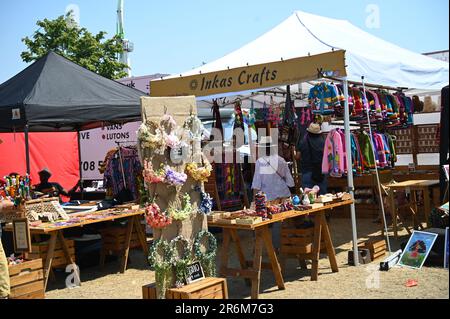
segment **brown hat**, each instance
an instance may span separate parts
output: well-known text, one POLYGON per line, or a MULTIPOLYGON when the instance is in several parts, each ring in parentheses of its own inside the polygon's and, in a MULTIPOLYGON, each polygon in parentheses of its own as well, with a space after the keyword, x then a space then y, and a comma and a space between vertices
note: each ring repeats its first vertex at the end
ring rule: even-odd
POLYGON ((40 171, 37 173, 41 176, 42 175, 46 176, 45 175, 49 177, 47 178, 50 178, 52 174, 50 170, 46 167, 44 168, 40 171))
POLYGON ((311 123, 307 129, 308 132, 314 134, 320 134, 322 133, 321 129, 321 125, 317 123, 311 123))

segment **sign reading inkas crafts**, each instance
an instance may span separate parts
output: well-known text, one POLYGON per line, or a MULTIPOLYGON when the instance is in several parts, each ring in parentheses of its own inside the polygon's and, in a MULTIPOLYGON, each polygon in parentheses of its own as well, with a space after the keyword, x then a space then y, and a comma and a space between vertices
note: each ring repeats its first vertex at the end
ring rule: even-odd
POLYGON ((331 52, 286 60, 219 71, 183 77, 175 77, 166 79, 154 80, 150 82, 150 95, 154 97, 161 96, 182 96, 186 95, 205 96, 229 92, 236 92, 254 89, 285 85, 296 83, 317 78, 319 70, 326 75, 330 76, 339 77, 346 76, 345 63, 345 51, 340 50, 331 52))

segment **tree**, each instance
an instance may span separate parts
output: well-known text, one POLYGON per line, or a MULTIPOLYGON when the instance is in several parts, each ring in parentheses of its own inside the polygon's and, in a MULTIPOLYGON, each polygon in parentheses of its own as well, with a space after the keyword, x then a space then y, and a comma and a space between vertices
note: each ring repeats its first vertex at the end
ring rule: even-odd
POLYGON ((21 53, 21 58, 26 62, 32 62, 44 56, 47 52, 51 50, 88 69, 110 79, 116 79, 124 77, 128 74, 123 70, 129 67, 118 61, 117 56, 122 50, 122 43, 120 38, 115 36, 110 39, 105 39, 106 32, 102 31, 95 35, 91 33, 85 28, 79 27, 73 19, 69 11, 65 16, 61 16, 54 20, 50 20, 46 19, 37 21, 38 30, 33 34, 32 38, 26 37, 22 39, 28 50, 21 53))

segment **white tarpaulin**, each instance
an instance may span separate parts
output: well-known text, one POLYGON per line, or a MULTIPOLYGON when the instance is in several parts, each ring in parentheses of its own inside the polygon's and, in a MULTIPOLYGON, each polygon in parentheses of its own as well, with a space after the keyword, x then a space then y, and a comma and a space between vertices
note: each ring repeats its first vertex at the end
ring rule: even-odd
POLYGON ((346 50, 346 58, 348 81, 360 81, 363 75, 367 83, 396 87, 401 87, 427 89, 440 89, 449 83, 449 64, 405 49, 376 37, 356 27, 347 21, 328 18, 297 11, 284 21, 260 37, 237 50, 219 59, 182 74, 184 76, 221 70, 277 61, 328 52, 333 48, 346 50))

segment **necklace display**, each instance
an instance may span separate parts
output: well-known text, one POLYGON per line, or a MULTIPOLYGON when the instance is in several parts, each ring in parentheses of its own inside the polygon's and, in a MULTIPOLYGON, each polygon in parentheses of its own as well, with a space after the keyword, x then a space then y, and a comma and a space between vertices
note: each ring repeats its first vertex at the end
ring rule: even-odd
POLYGON ((165 294, 167 289, 170 285, 172 280, 172 262, 173 264, 172 256, 174 255, 173 248, 167 241, 160 239, 161 240, 156 240, 150 248, 148 259, 151 268, 155 271, 155 275, 157 290, 157 299, 165 299, 165 294))
POLYGON ((156 283, 158 291, 158 298, 165 298, 165 290, 174 284, 178 288, 184 284, 187 277, 187 268, 192 262, 199 261, 205 269, 205 274, 212 277, 215 273, 215 260, 217 243, 213 235, 206 231, 202 231, 196 236, 193 245, 189 238, 180 235, 180 230, 185 228, 184 223, 194 220, 193 216, 197 214, 209 214, 212 210, 212 200, 210 195, 202 191, 203 183, 207 181, 212 171, 212 166, 202 153, 201 144, 205 130, 201 120, 195 115, 191 114, 180 127, 171 115, 165 114, 159 119, 147 120, 140 127, 137 133, 144 160, 143 179, 147 189, 153 188, 152 201, 145 206, 145 216, 147 224, 151 227, 163 231, 161 236, 168 239, 177 236, 169 241, 161 239, 155 241, 150 250, 148 259, 150 264, 156 273, 156 283), (189 192, 187 187, 192 185, 197 192, 189 192), (165 185, 170 189, 162 189, 165 185), (176 229, 172 226, 176 222, 176 229), (164 228, 168 228, 165 234, 164 228))

